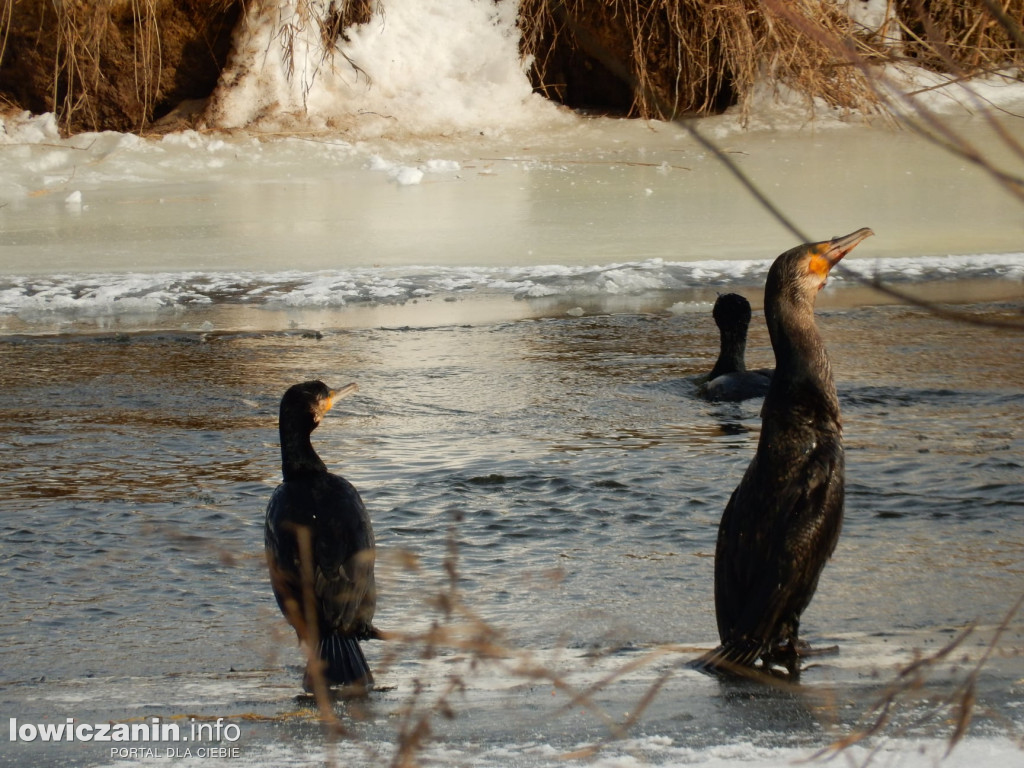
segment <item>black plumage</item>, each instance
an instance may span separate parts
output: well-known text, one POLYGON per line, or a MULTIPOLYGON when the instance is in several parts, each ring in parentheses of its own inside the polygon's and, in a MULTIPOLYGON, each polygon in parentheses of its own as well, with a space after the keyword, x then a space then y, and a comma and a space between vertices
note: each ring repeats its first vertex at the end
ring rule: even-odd
POLYGON ((279 422, 283 480, 271 497, 266 511, 265 546, 272 587, 279 606, 303 645, 315 651, 315 661, 307 665, 303 686, 311 692, 316 681, 317 665, 328 685, 358 686, 364 690, 373 685, 373 677, 358 641, 379 636, 372 624, 376 600, 374 572, 375 544, 371 522, 358 492, 345 478, 331 473, 311 445, 310 435, 334 403, 358 389, 354 383, 335 391, 318 381, 310 381, 290 387, 281 400, 279 422))
POLYGON ((777 365, 762 407, 762 428, 755 456, 728 502, 720 524, 715 559, 715 606, 721 645, 697 662, 702 669, 729 672, 763 661, 766 666, 781 664, 795 672, 802 649, 798 636, 800 617, 813 597, 821 573, 837 543, 842 523, 844 499, 844 454, 839 404, 826 350, 814 322, 814 301, 831 268, 872 232, 866 228, 829 241, 802 245, 779 256, 771 266, 765 288, 765 313, 777 365))
POLYGON ((747 370, 745 362, 745 354, 748 329, 752 315, 749 300, 738 294, 730 293, 718 296, 713 309, 713 317, 720 333, 720 350, 716 363, 699 388, 699 395, 711 401, 738 401, 765 396, 773 373, 770 369, 747 370))

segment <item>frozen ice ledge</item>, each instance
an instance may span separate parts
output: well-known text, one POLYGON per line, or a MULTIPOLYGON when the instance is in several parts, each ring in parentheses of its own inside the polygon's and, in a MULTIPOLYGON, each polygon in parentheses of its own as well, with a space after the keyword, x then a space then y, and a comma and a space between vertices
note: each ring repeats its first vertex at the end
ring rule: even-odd
MULTIPOLYGON (((197 272, 62 274, 39 276, 7 276, 0 278, 0 316, 16 317, 26 322, 108 317, 233 305, 272 310, 335 309, 374 306, 396 306, 419 301, 457 301, 471 298, 533 300, 559 298, 567 301, 598 302, 619 297, 661 296, 668 301, 692 295, 698 303, 719 292, 738 289, 756 298, 771 260, 676 262, 653 259, 597 266, 547 266, 359 268, 311 272, 197 272)), ((916 284, 982 281, 1004 283, 1008 296, 1019 295, 1024 288, 1024 253, 961 256, 848 260, 831 275, 828 291, 836 295, 874 278, 903 289, 916 284)))

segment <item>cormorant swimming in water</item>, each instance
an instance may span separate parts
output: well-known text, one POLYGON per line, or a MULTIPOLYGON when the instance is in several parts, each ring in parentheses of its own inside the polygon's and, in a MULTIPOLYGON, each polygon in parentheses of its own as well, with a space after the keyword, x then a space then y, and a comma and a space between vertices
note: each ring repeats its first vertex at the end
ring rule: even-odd
POLYGON ((695 662, 699 669, 727 673, 754 666, 760 658, 767 668, 781 663, 794 675, 803 649, 798 637, 800 616, 813 597, 821 571, 837 545, 842 521, 844 497, 844 460, 839 405, 827 354, 814 322, 814 299, 836 263, 873 232, 864 227, 844 237, 796 247, 779 256, 770 268, 765 289, 765 315, 777 364, 762 407, 762 427, 756 454, 727 504, 719 528, 715 560, 715 606, 721 645, 695 662))
POLYGON ((312 691, 319 670, 328 685, 346 685, 365 692, 374 681, 358 640, 380 637, 372 622, 376 599, 374 572, 375 546, 371 523, 358 491, 345 479, 329 472, 310 443, 310 435, 330 408, 339 400, 358 390, 354 383, 333 391, 320 381, 311 381, 291 386, 281 399, 279 421, 283 482, 275 489, 266 511, 265 548, 273 591, 282 613, 295 630, 301 643, 315 651, 321 668, 308 663, 303 682, 306 691, 312 691))
POLYGON ((730 293, 721 295, 717 298, 713 310, 713 317, 720 333, 720 351, 716 363, 700 387, 699 392, 704 398, 714 401, 739 401, 764 396, 768 389, 772 373, 770 369, 747 370, 744 359, 748 328, 751 317, 750 301, 738 294, 730 293))

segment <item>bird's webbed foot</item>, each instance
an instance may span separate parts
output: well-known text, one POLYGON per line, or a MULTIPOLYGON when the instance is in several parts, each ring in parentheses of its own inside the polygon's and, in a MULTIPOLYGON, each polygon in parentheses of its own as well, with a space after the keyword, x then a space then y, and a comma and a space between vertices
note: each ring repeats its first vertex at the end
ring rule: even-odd
POLYGON ((781 642, 762 656, 762 661, 766 669, 777 668, 785 669, 787 673, 792 679, 799 676, 802 660, 819 656, 837 654, 839 650, 838 646, 830 646, 819 648, 814 648, 807 642, 798 638, 790 638, 781 642))

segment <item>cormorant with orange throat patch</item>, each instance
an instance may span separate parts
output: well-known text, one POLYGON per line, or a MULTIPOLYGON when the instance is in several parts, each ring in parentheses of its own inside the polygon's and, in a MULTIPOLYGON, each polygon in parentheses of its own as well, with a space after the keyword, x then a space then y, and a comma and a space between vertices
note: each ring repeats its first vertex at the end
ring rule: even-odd
POLYGON ((782 664, 793 674, 806 647, 798 638, 800 617, 812 599, 823 568, 836 547, 842 523, 844 499, 844 454, 839 404, 827 353, 814 321, 814 301, 834 265, 873 232, 865 227, 843 237, 796 247, 779 256, 770 268, 765 287, 765 315, 777 364, 762 407, 762 428, 755 456, 727 504, 719 528, 715 560, 715 609, 721 644, 694 664, 702 670, 728 673, 754 667, 760 659, 767 669, 782 664))

